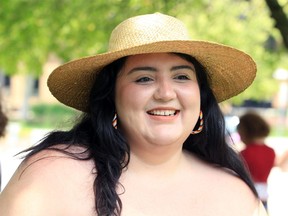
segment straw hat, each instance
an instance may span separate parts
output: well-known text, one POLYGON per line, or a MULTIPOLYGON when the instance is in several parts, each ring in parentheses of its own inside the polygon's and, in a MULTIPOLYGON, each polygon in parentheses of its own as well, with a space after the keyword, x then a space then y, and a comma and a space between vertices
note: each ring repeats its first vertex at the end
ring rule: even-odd
POLYGON ((211 42, 191 40, 188 35, 187 29, 181 21, 173 17, 159 13, 154 13, 130 18, 122 22, 113 30, 110 38, 108 51, 105 53, 79 59, 72 61, 60 66, 53 71, 48 79, 48 86, 52 94, 61 102, 69 106, 82 111, 87 111, 89 94, 98 72, 105 66, 122 57, 132 55, 144 53, 175 52, 187 54, 196 58, 207 70, 210 85, 218 102, 220 102, 238 94, 246 89, 253 81, 256 75, 256 67, 255 63, 251 57, 243 52, 227 46, 211 42))

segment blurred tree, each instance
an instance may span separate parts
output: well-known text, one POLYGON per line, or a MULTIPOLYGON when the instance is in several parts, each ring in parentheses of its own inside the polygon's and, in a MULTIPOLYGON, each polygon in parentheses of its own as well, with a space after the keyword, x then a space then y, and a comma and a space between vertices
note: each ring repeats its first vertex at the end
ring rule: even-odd
MULTIPOLYGON (((274 18, 275 22, 276 22, 275 27, 279 29, 280 32, 283 39, 284 44, 287 49, 288 49, 288 19, 283 7, 279 4, 278 0, 265 0, 271 12, 271 17, 274 18)), ((286 3, 287 6, 288 2, 288 0, 286 3)))
POLYGON ((47 61, 49 54, 53 53, 65 62, 75 58, 97 54, 105 51, 108 43, 108 38, 112 30, 119 22, 128 17, 145 13, 162 12, 178 17, 186 23, 190 30, 191 36, 195 39, 210 40, 236 47, 252 55, 258 66, 258 74, 253 86, 238 97, 233 98, 232 102, 240 102, 246 98, 270 100, 275 91, 275 84, 271 78, 275 69, 279 67, 288 67, 288 57, 281 42, 281 36, 274 26, 273 21, 270 17, 268 8, 263 0, 224 0, 220 1, 204 0, 104 0, 91 1, 75 0, 51 0, 47 1, 31 0, 0 0, 0 68, 8 74, 19 73, 27 73, 37 76, 42 73, 42 65, 47 61), (25 71, 18 69, 20 63, 25 65, 25 71), (274 49, 267 49, 270 45, 274 49))

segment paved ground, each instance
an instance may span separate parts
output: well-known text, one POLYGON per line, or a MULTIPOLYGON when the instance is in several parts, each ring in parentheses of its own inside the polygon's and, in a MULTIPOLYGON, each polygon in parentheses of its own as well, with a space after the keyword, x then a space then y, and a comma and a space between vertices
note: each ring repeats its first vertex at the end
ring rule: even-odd
MULTIPOLYGON (((2 190, 7 183, 17 167, 22 160, 18 157, 14 157, 15 154, 33 144, 34 144, 48 132, 47 130, 33 130, 28 136, 22 137, 20 134, 20 129, 17 124, 13 125, 9 125, 8 135, 4 139, 0 139, 0 157, 2 172, 2 190)), ((268 204, 269 206, 269 216, 288 216, 288 206, 287 202, 288 198, 288 159, 287 161, 287 169, 286 171, 277 167, 273 168, 269 178, 269 192, 270 196, 268 204)), ((267 143, 270 146, 274 148, 278 156, 281 156, 288 148, 288 138, 268 138, 267 143)))

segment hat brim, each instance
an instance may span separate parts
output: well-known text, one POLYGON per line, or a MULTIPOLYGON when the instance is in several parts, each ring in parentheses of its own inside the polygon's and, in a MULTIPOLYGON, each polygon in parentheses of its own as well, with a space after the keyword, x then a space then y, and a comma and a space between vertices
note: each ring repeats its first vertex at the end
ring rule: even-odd
POLYGON ((89 101, 89 95, 97 74, 105 66, 122 57, 139 54, 150 53, 156 53, 171 52, 182 53, 190 55, 197 59, 205 68, 208 76, 210 86, 218 102, 221 102, 234 96, 242 92, 252 83, 256 76, 256 65, 252 58, 247 54, 237 49, 227 46, 215 43, 204 41, 177 40, 175 41, 164 41, 151 43, 122 50, 100 54, 71 61, 58 67, 52 72, 48 79, 48 86, 53 96, 66 105, 85 112, 87 109, 89 101))

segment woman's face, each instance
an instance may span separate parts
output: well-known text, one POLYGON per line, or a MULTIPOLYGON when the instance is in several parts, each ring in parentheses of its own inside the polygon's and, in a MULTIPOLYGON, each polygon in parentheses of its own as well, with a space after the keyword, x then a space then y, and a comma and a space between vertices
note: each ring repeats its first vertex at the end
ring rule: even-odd
POLYGON ((193 64, 174 54, 162 53, 154 54, 142 54, 128 57, 116 80, 116 87, 115 100, 118 117, 118 127, 124 135, 131 146, 144 141, 154 145, 167 145, 175 143, 183 143, 192 131, 198 119, 200 110, 200 93, 195 70, 193 64))

